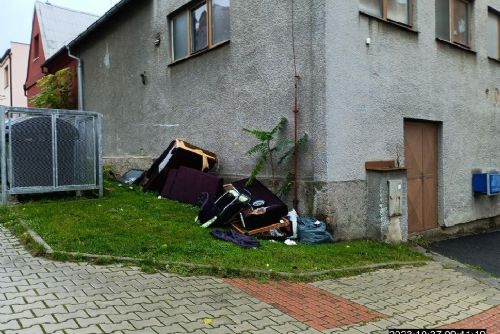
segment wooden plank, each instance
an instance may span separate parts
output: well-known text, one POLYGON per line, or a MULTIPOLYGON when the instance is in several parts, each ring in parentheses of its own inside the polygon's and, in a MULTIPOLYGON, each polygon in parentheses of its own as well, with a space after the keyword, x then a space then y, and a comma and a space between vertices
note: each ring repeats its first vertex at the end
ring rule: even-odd
POLYGON ((267 226, 251 230, 248 230, 244 228, 238 223, 233 223, 231 224, 232 228, 236 230, 238 233, 248 235, 256 235, 268 232, 272 230, 277 229, 284 227, 290 226, 290 222, 285 218, 281 219, 285 222, 281 223, 274 224, 267 226))
POLYGON ((394 160, 382 160, 380 161, 369 161, 365 162, 365 169, 368 170, 387 170, 396 169, 396 165, 394 160))

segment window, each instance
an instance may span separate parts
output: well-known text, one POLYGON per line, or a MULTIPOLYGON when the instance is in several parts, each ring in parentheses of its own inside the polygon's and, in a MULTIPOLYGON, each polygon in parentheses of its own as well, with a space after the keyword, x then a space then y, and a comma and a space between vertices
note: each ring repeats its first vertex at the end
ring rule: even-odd
POLYGON ((177 61, 204 50, 209 49, 230 39, 230 19, 229 14, 230 0, 207 0, 196 2, 185 9, 182 9, 176 13, 170 16, 172 52, 172 61, 177 61))
POLYGON ((360 0, 359 5, 360 11, 369 15, 375 16, 385 20, 400 23, 408 26, 412 26, 413 0, 360 0))
POLYGON ((33 60, 35 60, 39 58, 39 35, 37 35, 34 37, 33 44, 33 60))
POLYGON ((207 26, 208 19, 207 4, 205 3, 191 11, 191 21, 192 43, 192 52, 197 52, 204 49, 208 47, 208 24, 207 26))
POLYGON ((435 4, 436 14, 436 37, 466 47, 470 47, 471 41, 471 36, 470 31, 472 6, 470 0, 436 0, 435 4))
POLYGON ((487 35, 488 43, 488 56, 495 59, 500 60, 500 12, 490 8, 488 15, 488 37, 487 35))
POLYGON ((10 78, 9 75, 9 68, 7 65, 4 69, 4 83, 5 81, 4 87, 7 88, 9 87, 10 78))

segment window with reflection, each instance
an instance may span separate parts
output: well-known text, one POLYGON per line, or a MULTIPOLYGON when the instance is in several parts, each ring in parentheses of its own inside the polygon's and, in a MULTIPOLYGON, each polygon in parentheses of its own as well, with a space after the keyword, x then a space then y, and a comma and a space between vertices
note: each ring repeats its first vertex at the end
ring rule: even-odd
POLYGON ((435 0, 436 26, 436 37, 466 47, 470 47, 471 41, 471 34, 470 32, 471 20, 472 2, 468 0, 435 0))
POLYGON ((490 7, 488 15, 488 34, 487 38, 488 46, 488 56, 495 59, 500 60, 500 11, 495 10, 490 7))
POLYGON ((227 42, 230 38, 230 0, 206 0, 204 1, 197 1, 190 4, 175 12, 169 16, 171 31, 171 50, 173 62, 190 56, 197 53, 214 47, 222 43, 227 42))
POLYGON ((412 12, 413 0, 359 0, 359 9, 360 11, 369 15, 378 17, 384 20, 403 24, 408 26, 412 26, 412 12))

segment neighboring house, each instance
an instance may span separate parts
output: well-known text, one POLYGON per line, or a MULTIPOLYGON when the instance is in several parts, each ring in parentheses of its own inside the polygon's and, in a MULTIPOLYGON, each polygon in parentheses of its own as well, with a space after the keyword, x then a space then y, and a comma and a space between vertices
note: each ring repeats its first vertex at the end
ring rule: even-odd
POLYGON ((406 239, 408 233, 454 227, 500 226, 500 196, 474 195, 471 184, 472 171, 500 169, 500 63, 499 50, 500 0, 299 0, 295 1, 227 0, 188 1, 184 0, 123 0, 68 45, 84 62, 84 109, 104 113, 104 153, 108 162, 120 168, 146 166, 176 137, 218 153, 221 162, 219 173, 229 178, 240 178, 248 175, 256 160, 245 153, 255 142, 242 127, 269 129, 285 115, 291 121, 286 133, 292 137, 294 98, 294 40, 299 81, 299 132, 308 132, 310 140, 300 158, 301 212, 333 216, 332 226, 337 238, 377 238, 406 239), (389 179, 396 205, 388 208, 389 179), (374 161, 394 161, 399 157, 402 168, 374 161))
POLYGON ((24 85, 26 94, 29 99, 39 93, 39 89, 36 85, 37 81, 47 74, 53 74, 59 70, 68 67, 73 69, 75 75, 73 81, 74 95, 74 106, 77 107, 77 82, 76 78, 77 68, 77 61, 68 55, 68 52, 57 52, 66 47, 66 44, 83 31, 98 18, 98 16, 53 5, 49 3, 44 3, 37 1, 35 5, 32 27, 31 42, 26 80, 24 85), (51 64, 45 64, 46 59, 52 58, 51 64))
POLYGON ((25 94, 24 96, 23 84, 26 77, 26 66, 28 59, 29 45, 15 42, 11 42, 11 46, 0 59, 0 105, 8 106, 23 107, 27 107, 27 100, 25 94))

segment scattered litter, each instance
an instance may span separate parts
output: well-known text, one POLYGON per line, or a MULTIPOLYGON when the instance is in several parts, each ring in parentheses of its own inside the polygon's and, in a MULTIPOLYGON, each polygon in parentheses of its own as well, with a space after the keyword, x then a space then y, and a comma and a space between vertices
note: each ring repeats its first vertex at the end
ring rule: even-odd
POLYGON ((235 243, 241 247, 246 249, 258 247, 260 246, 260 242, 252 237, 246 235, 240 234, 232 230, 228 231, 218 230, 214 230, 210 232, 214 238, 229 242, 235 243))
POLYGON ((146 181, 143 187, 144 191, 152 191, 158 193, 162 191, 167 179, 168 175, 171 170, 180 168, 182 166, 198 170, 198 171, 207 172, 213 168, 217 164, 218 160, 216 154, 200 148, 178 139, 172 141, 168 147, 152 165, 148 171, 145 174, 146 181))
POLYGON ((145 171, 143 170, 133 169, 128 171, 120 178, 119 182, 121 183, 130 185, 135 184, 140 184, 144 178, 145 171))
POLYGON ((309 218, 299 217, 298 222, 298 231, 299 241, 306 244, 325 243, 330 243, 335 241, 332 236, 326 229, 326 224, 315 219, 309 218))
POLYGON ((204 202, 200 210, 197 221, 204 227, 227 224, 236 217, 237 217, 242 210, 247 206, 250 201, 250 196, 247 194, 238 192, 233 186, 228 185, 226 188, 226 192, 214 202, 212 202, 208 199, 204 202))
POLYGON ((298 215, 295 209, 292 209, 288 214, 288 218, 292 224, 292 236, 289 238, 293 239, 297 239, 297 227, 298 215))
POLYGON ((223 179, 219 177, 190 168, 189 168, 183 166, 178 169, 174 169, 169 172, 165 183, 160 194, 164 197, 184 203, 194 205, 199 203, 201 193, 206 194, 207 198, 204 200, 214 201, 223 193, 223 179))
MULTIPOLYGON (((259 205, 257 206, 247 205, 242 211, 242 215, 239 223, 242 228, 248 231, 271 226, 280 222, 281 219, 287 215, 288 211, 287 205, 277 196, 260 182, 256 178, 252 184, 247 186, 248 179, 235 181, 232 185, 235 189, 241 193, 247 191, 251 197, 251 203, 259 205)), ((275 229, 272 226, 269 230, 275 229)))
MULTIPOLYGON (((143 185, 143 191, 153 191, 159 194, 158 199, 168 198, 181 202, 200 206, 200 210, 195 222, 205 228, 216 226, 232 227, 230 231, 218 230, 211 231, 211 235, 215 238, 236 244, 243 248, 255 248, 261 246, 257 238, 269 239, 273 243, 279 241, 289 246, 296 246, 299 242, 308 244, 334 242, 333 236, 327 231, 325 223, 317 219, 300 217, 294 208, 289 212, 287 205, 277 196, 260 182, 255 179, 251 185, 247 185, 248 179, 240 180, 230 184, 223 185, 223 179, 209 173, 219 162, 216 154, 190 144, 182 140, 175 139, 151 166, 148 171, 134 169, 127 171, 120 180, 119 187, 127 186, 131 190, 135 189, 132 185, 136 184, 143 185)), ((203 323, 212 323, 213 319, 206 318, 203 323)))
POLYGON ((205 318, 204 320, 203 318, 203 322, 205 325, 209 325, 213 324, 214 320, 211 318, 205 318))

